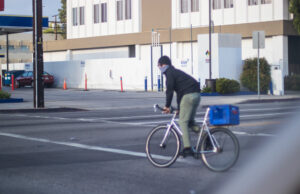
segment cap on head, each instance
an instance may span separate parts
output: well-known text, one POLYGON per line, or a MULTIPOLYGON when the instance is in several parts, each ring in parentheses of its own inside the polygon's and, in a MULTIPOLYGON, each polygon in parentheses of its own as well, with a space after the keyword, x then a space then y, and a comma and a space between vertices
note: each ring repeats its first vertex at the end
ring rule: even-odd
POLYGON ((160 57, 160 59, 158 61, 159 64, 161 65, 165 64, 171 66, 172 66, 170 58, 167 56, 164 56, 160 57))

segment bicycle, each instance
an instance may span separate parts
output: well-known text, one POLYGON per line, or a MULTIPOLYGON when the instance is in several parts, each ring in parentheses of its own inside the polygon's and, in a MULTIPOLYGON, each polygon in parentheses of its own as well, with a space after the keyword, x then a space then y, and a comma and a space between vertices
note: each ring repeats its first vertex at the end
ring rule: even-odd
MULTIPOLYGON (((193 147, 194 151, 194 158, 199 159, 201 154, 202 160, 207 168, 213 171, 225 171, 232 167, 236 162, 239 156, 240 147, 237 137, 228 129, 222 126, 217 126, 213 128, 209 128, 208 119, 210 108, 209 106, 206 110, 205 114, 195 147, 193 147)), ((156 167, 169 167, 176 161, 180 152, 182 131, 181 130, 176 122, 177 113, 174 108, 171 107, 171 113, 174 112, 170 122, 171 123, 159 125, 153 128, 147 136, 146 145, 146 152, 148 160, 156 167)), ((155 113, 159 109, 164 110, 155 103, 154 108, 155 113)))

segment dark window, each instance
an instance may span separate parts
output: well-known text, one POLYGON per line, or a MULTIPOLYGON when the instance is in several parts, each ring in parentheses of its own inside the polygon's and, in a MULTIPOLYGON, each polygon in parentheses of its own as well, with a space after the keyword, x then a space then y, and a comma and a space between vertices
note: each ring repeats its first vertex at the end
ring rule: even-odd
POLYGON ((251 5, 249 6, 254 5, 258 5, 258 0, 248 0, 248 5, 251 5))
POLYGON ((188 0, 181 0, 181 13, 187 13, 189 11, 188 8, 188 0))
POLYGON ((107 22, 107 3, 101 3, 101 22, 103 23, 107 22))
POLYGON ((136 55, 135 49, 135 45, 130 45, 129 48, 129 56, 130 58, 134 58, 136 55))
POLYGON ((80 25, 84 25, 85 23, 85 11, 84 7, 80 7, 79 11, 80 21, 80 25))
POLYGON ((119 20, 123 20, 123 1, 117 1, 117 18, 118 22, 119 20))
POLYGON ((191 0, 191 12, 198 12, 199 10, 199 0, 191 0))
POLYGON ((99 4, 95 4, 94 7, 94 23, 99 23, 99 4))
POLYGON ((224 0, 224 8, 232 8, 235 6, 233 4, 233 0, 224 0))
POLYGON ((72 17, 73 21, 73 26, 77 26, 78 24, 78 17, 77 8, 73 8, 72 11, 72 15, 73 19, 72 17))
POLYGON ((131 0, 125 0, 125 18, 126 20, 131 19, 131 0))

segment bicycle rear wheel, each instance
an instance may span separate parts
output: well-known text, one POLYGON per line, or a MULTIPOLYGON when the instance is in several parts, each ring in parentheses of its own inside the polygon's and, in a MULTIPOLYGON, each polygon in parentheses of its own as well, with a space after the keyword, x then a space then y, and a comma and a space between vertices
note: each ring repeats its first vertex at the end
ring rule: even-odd
POLYGON ((201 153, 202 159, 204 163, 210 170, 215 171, 225 171, 232 167, 236 162, 238 158, 240 149, 238 140, 236 137, 229 129, 225 128, 215 128, 210 131, 213 141, 220 147, 214 153, 213 148, 209 135, 206 133, 203 139, 201 146, 201 153))
POLYGON ((163 139, 167 131, 167 126, 165 125, 160 125, 151 130, 147 138, 146 145, 146 153, 149 160, 154 166, 159 167, 167 167, 174 163, 176 160, 179 153, 180 147, 180 140, 178 135, 172 127, 163 145, 161 145, 163 139))

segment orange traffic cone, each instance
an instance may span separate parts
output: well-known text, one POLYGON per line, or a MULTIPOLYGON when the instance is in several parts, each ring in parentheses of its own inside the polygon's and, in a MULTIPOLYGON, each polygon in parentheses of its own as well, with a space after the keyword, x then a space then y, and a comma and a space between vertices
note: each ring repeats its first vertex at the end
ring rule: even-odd
POLYGON ((67 86, 66 81, 64 78, 63 89, 66 90, 67 90, 67 86))

